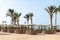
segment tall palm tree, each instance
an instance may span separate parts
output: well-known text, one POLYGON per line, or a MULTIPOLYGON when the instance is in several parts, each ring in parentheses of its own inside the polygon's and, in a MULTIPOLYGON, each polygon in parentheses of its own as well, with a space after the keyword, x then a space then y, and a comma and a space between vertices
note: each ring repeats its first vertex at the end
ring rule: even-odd
POLYGON ((29 13, 29 17, 31 21, 31 25, 32 23, 32 21, 33 13, 29 13))
POLYGON ((27 14, 23 17, 26 19, 27 19, 27 24, 29 24, 29 14, 27 14))
POLYGON ((14 9, 8 9, 8 13, 6 15, 11 17, 12 22, 10 23, 13 24, 13 17, 14 9))
POLYGON ((46 7, 46 11, 49 13, 50 19, 50 24, 51 28, 53 28, 52 25, 52 20, 53 14, 55 7, 51 5, 50 7, 49 5, 47 9, 46 7))
POLYGON ((55 26, 57 23, 57 16, 58 8, 56 6, 54 11, 55 15, 55 26))

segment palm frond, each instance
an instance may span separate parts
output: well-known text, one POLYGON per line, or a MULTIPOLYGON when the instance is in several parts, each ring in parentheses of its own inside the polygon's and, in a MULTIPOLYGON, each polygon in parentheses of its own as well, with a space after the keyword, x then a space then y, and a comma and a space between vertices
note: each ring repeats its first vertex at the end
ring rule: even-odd
POLYGON ((13 14, 14 10, 15 9, 8 9, 8 12, 12 14, 13 14))
POLYGON ((29 17, 30 15, 32 18, 33 14, 34 13, 29 13, 29 17))
POLYGON ((10 16, 11 18, 11 14, 7 13, 6 16, 10 16))
POLYGON ((60 12, 60 4, 58 8, 59 8, 58 12, 59 11, 60 12))
POLYGON ((22 13, 20 13, 19 12, 18 17, 20 17, 22 13))
POLYGON ((46 7, 46 11, 51 15, 53 15, 55 7, 54 5, 50 5, 50 7, 49 5, 47 9, 46 7))
POLYGON ((45 9, 49 14, 49 11, 46 7, 45 9))

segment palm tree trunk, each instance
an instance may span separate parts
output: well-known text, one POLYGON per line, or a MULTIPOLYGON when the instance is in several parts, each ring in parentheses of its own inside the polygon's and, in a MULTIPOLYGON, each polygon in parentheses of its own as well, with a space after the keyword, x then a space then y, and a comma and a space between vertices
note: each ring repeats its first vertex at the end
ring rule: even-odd
POLYGON ((11 24, 13 24, 13 20, 12 18, 11 24))
POLYGON ((19 26, 19 19, 17 19, 17 23, 19 26))
POLYGON ((14 24, 15 26, 15 22, 14 20, 14 24))
MULTIPOLYGON (((57 13, 55 13, 55 25, 57 25, 57 13)), ((55 26, 55 29, 57 29, 57 26, 55 26)))
POLYGON ((27 24, 29 24, 29 20, 27 20, 27 24))
POLYGON ((52 25, 52 16, 50 16, 50 24, 51 28, 53 28, 52 25))
POLYGON ((57 25, 57 13, 55 13, 55 25, 57 25))
POLYGON ((14 22, 14 25, 16 25, 16 19, 14 22))
POLYGON ((32 23, 32 17, 31 19, 31 25, 32 23))

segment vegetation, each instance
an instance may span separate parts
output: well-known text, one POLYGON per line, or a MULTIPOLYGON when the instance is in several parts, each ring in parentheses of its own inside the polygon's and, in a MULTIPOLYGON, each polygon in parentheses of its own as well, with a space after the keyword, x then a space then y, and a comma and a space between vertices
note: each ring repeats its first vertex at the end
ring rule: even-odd
POLYGON ((16 24, 16 21, 19 26, 19 18, 21 15, 21 13, 18 14, 18 13, 13 10, 15 9, 9 9, 7 14, 6 15, 11 17, 12 23, 10 24, 16 24))
POLYGON ((55 11, 54 9, 55 17, 55 26, 57 23, 57 15, 58 9, 55 5, 55 11))
MULTIPOLYGON (((46 26, 44 26, 44 30, 42 26, 41 29, 38 29, 38 30, 34 30, 34 28, 32 28, 32 25, 31 28, 28 27, 26 29, 23 27, 22 28, 19 28, 17 27, 17 29, 16 30, 14 29, 14 27, 9 27, 8 31, 10 32, 11 31, 11 32, 14 32, 14 30, 15 30, 16 33, 25 33, 26 31, 32 34, 34 34, 35 33, 36 34, 37 31, 40 33, 42 32, 42 30, 45 31, 46 33, 49 33, 50 32, 50 33, 55 33, 56 30, 56 28, 53 27, 53 23, 52 23, 52 20, 54 15, 53 14, 55 14, 55 25, 57 25, 57 13, 60 12, 60 4, 59 7, 57 7, 53 5, 51 5, 47 7, 46 10, 48 13, 50 18, 50 27, 48 28, 48 30, 45 28, 46 26), (28 30, 27 29, 28 28, 28 30), (50 28, 51 27, 51 28, 50 28), (21 29, 21 30, 20 30, 21 29)), ((11 24, 13 24, 13 25, 19 25, 19 21, 20 21, 19 19, 22 13, 15 12, 14 9, 8 9, 7 14, 6 15, 8 16, 11 17, 11 24)), ((30 21, 30 24, 33 24, 33 13, 32 13, 31 12, 25 15, 24 17, 27 20, 27 26, 29 24, 29 21, 30 21)), ((6 29, 8 28, 3 28, 2 31, 5 31, 6 30, 7 31, 6 29)), ((3 22, 4 23, 4 21, 3 22)), ((6 23, 6 22, 5 22, 6 23)), ((26 22, 25 22, 26 23, 26 22)), ((40 28, 40 27, 39 28, 40 28)))
POLYGON ((29 13, 25 15, 24 18, 27 19, 27 24, 29 24, 29 20, 30 18, 31 22, 32 25, 32 21, 33 13, 29 13))
POLYGON ((31 25, 32 23, 32 21, 33 13, 29 13, 29 17, 31 21, 31 25))
POLYGON ((8 9, 8 11, 6 15, 11 17, 11 22, 12 20, 11 24, 13 24, 13 17, 14 9, 8 9))
POLYGON ((21 13, 19 13, 19 14, 15 12, 13 15, 14 17, 14 24, 18 23, 17 24, 19 25, 19 18, 21 15, 21 13))
POLYGON ((29 15, 27 14, 23 17, 27 20, 27 24, 29 24, 29 15))
POLYGON ((46 11, 49 13, 50 19, 50 24, 52 29, 52 20, 55 7, 51 5, 50 7, 49 5, 47 9, 46 7, 46 11))

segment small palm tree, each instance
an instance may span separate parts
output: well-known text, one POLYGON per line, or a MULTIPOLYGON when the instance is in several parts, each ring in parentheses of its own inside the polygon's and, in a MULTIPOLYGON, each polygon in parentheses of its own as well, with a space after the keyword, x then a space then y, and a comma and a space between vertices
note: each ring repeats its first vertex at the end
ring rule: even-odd
POLYGON ((29 15, 27 13, 24 17, 26 20, 27 18, 27 24, 29 24, 29 15))
POLYGON ((19 26, 19 18, 21 15, 21 13, 20 13, 18 14, 17 15, 17 23, 19 26))
POLYGON ((19 13, 19 14, 15 12, 13 16, 14 16, 14 24, 18 23, 17 24, 19 25, 19 18, 21 15, 21 13, 19 13))
POLYGON ((16 25, 17 14, 18 13, 14 12, 13 17, 13 21, 14 23, 12 24, 16 25))
POLYGON ((8 9, 8 13, 6 15, 11 17, 12 22, 10 23, 13 24, 13 17, 14 9, 8 9))
POLYGON ((47 9, 46 7, 46 11, 49 13, 50 19, 50 25, 52 29, 52 19, 55 7, 51 5, 50 7, 49 5, 47 9))
POLYGON ((32 21, 33 13, 29 13, 29 17, 31 21, 31 25, 32 23, 32 21))

